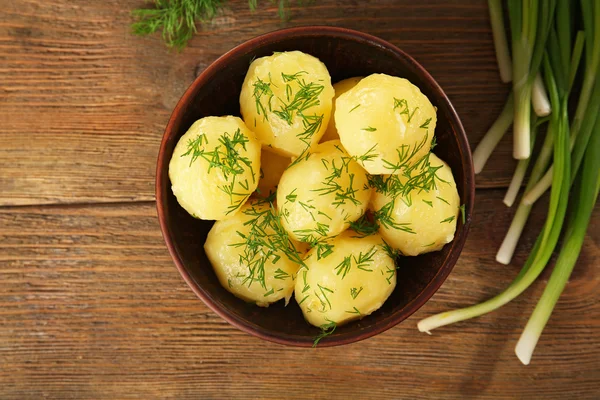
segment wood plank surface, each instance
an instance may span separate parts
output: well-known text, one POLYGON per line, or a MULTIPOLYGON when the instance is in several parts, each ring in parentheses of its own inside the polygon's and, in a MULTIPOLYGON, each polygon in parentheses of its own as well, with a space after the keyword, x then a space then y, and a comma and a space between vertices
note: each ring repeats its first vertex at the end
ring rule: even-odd
MULTIPOLYGON (((0 205, 108 202, 153 199, 155 162, 162 133, 171 111, 182 94, 198 73, 218 57, 236 45, 257 35, 287 26, 318 24, 336 25, 368 32, 399 46, 423 64, 444 88, 461 117, 472 145, 476 144, 502 108, 508 89, 498 78, 486 3, 482 1, 347 1, 319 0, 309 7, 292 7, 292 21, 283 24, 278 18, 276 6, 263 1, 256 13, 249 13, 246 0, 231 1, 231 7, 192 40, 184 53, 168 51, 158 35, 142 38, 130 35, 131 10, 144 5, 143 0, 18 0, 0 0, 0 157, 0 205)), ((510 157, 511 139, 507 135, 478 181, 479 187, 507 186, 515 164, 510 157)))
MULTIPOLYGON (((434 313, 480 301, 502 290, 516 274, 536 234, 529 228, 513 264, 505 266, 494 263, 495 243, 499 243, 509 223, 512 211, 501 206, 502 190, 487 190, 479 192, 471 234, 459 262, 445 284, 420 311, 403 323, 374 338, 338 348, 296 349, 269 343, 236 330, 210 311, 187 287, 173 265, 161 237, 153 203, 89 206, 47 206, 0 208, 0 399, 78 398, 93 399, 139 398, 144 399, 283 399, 471 399, 596 399, 600 397, 600 350, 598 334, 600 327, 600 227, 591 227, 577 267, 539 343, 530 366, 522 366, 512 352, 519 335, 545 285, 548 273, 516 300, 493 314, 437 330, 430 336, 417 332, 416 321, 434 313)), ((530 223, 533 227, 541 225, 545 205, 538 205, 530 223)), ((600 220, 600 210, 597 206, 593 219, 600 220)))
POLYGON ((309 7, 292 6, 292 21, 280 22, 275 5, 264 1, 255 13, 249 13, 246 0, 230 0, 230 7, 193 38, 185 52, 168 51, 158 35, 142 38, 130 35, 130 11, 145 4, 144 0, 0 0, 0 331, 0 399, 337 399, 600 399, 600 205, 596 209, 578 264, 543 334, 530 366, 522 366, 514 355, 514 346, 549 277, 549 270, 519 298, 491 315, 436 330, 431 337, 415 330, 417 321, 434 313, 478 302, 503 290, 518 273, 544 220, 545 201, 537 205, 511 266, 498 265, 493 258, 514 213, 501 200, 515 164, 511 159, 511 137, 505 137, 478 180, 473 226, 461 258, 445 284, 423 308, 405 322, 374 338, 338 348, 296 349, 265 342, 234 329, 206 307, 181 279, 162 241, 154 204, 154 172, 159 144, 171 111, 192 80, 215 59, 246 39, 283 27, 316 24, 334 25, 360 30, 384 38, 414 56, 441 84, 456 108, 474 147, 502 108, 508 89, 498 78, 486 1, 465 0, 345 0, 317 0, 309 7))

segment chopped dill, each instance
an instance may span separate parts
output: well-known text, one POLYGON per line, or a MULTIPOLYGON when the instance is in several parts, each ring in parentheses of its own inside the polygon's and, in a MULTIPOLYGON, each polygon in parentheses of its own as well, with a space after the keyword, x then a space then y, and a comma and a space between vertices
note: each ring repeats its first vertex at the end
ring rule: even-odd
POLYGON ((350 294, 353 299, 356 299, 358 295, 362 292, 363 288, 362 286, 358 289, 354 287, 350 289, 350 294))
POLYGON ((444 223, 448 222, 449 223, 453 221, 454 221, 455 217, 456 216, 451 216, 441 221, 440 223, 444 223))
POLYGON ((351 109, 348 113, 351 113, 355 110, 361 106, 361 104, 357 104, 356 106, 351 109))
POLYGON ((335 322, 330 320, 326 318, 328 322, 327 324, 324 324, 320 326, 321 332, 315 339, 313 343, 313 347, 317 347, 317 346, 321 339, 322 339, 334 333, 335 329, 336 329, 337 325, 335 322))

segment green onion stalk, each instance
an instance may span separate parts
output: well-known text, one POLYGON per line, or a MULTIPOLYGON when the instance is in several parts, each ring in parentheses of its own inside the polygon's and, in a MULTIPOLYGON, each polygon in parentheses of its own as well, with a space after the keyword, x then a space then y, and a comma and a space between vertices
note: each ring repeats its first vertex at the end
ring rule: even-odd
POLYGON ((571 210, 571 216, 567 228, 564 241, 553 271, 547 285, 526 326, 515 348, 516 355, 523 364, 528 365, 543 330, 547 323, 558 300, 572 272, 581 250, 585 236, 600 189, 600 119, 596 119, 594 132, 587 148, 578 186, 576 203, 571 210))
POLYGON ((488 6, 495 50, 499 71, 502 82, 507 83, 512 81, 512 62, 509 51, 503 19, 502 0, 488 0, 488 6))
MULTIPOLYGON (((598 88, 596 84, 600 74, 600 3, 593 1, 581 0, 582 13, 584 25, 585 39, 585 68, 581 92, 571 126, 571 132, 570 147, 572 152, 576 148, 585 149, 587 142, 595 120, 595 116, 598 112, 598 108, 593 98, 598 96, 598 88), (582 143, 576 146, 578 140, 582 143), (580 135, 584 137, 579 139, 580 135)), ((552 181, 553 168, 551 167, 534 187, 526 191, 523 201, 527 204, 534 204, 548 189, 552 181)), ((573 155, 572 175, 575 177, 580 166, 584 153, 580 150, 577 156, 573 155)), ((557 12, 560 22, 564 19, 557 12)))
POLYGON ((509 0, 508 5, 512 39, 514 112, 513 131, 513 157, 517 159, 527 159, 531 156, 530 123, 532 92, 532 87, 539 69, 549 31, 550 23, 553 19, 556 0, 509 0))
POLYGON ((502 111, 496 121, 492 125, 479 144, 473 153, 473 160, 475 173, 479 174, 482 170, 494 149, 505 134, 512 123, 514 110, 513 103, 513 96, 511 92, 502 111))
POLYGON ((482 315, 501 307, 515 298, 530 286, 543 270, 549 260, 556 245, 562 228, 568 201, 570 181, 570 154, 568 150, 569 130, 567 107, 568 92, 563 90, 559 93, 550 63, 547 58, 543 61, 552 107, 556 111, 552 113, 549 124, 549 130, 555 133, 556 138, 553 148, 554 158, 559 174, 555 174, 551 195, 547 218, 543 228, 525 264, 516 278, 504 292, 482 303, 465 308, 446 312, 429 317, 418 323, 418 329, 422 332, 429 332, 436 328, 482 315))

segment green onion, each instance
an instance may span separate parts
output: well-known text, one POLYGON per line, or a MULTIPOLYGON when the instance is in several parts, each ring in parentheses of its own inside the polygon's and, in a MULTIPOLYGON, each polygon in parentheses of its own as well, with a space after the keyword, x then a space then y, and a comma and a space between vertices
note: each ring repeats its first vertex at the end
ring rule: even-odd
POLYGON ((553 18, 556 0, 509 0, 508 5, 512 37, 514 113, 513 131, 514 135, 513 144, 513 157, 517 159, 524 159, 529 158, 531 153, 530 122, 532 86, 539 69, 549 31, 550 22, 553 18))
POLYGON ((550 120, 550 128, 556 132, 556 140, 554 144, 554 158, 558 172, 554 179, 547 219, 534 247, 521 271, 510 286, 502 293, 482 303, 462 309, 441 313, 425 319, 418 323, 418 329, 422 332, 429 332, 434 329, 452 323, 476 317, 497 309, 515 298, 531 285, 543 270, 550 258, 558 240, 562 227, 567 205, 570 179, 570 154, 568 150, 568 135, 567 92, 564 92, 564 98, 560 98, 558 89, 549 63, 546 58, 544 65, 546 72, 552 107, 555 111, 550 120))
MULTIPOLYGON (((582 87, 575 114, 571 127, 571 150, 573 152, 580 133, 587 124, 587 135, 580 142, 577 152, 577 156, 573 156, 572 175, 575 176, 579 168, 590 132, 595 122, 595 117, 598 113, 598 106, 594 106, 594 98, 599 96, 596 84, 600 70, 600 4, 586 0, 581 1, 585 38, 585 69, 582 87)), ((553 168, 550 168, 546 174, 534 187, 527 191, 523 201, 527 204, 534 204, 549 187, 552 181, 553 168)))
POLYGON ((513 96, 511 92, 501 113, 497 119, 492 125, 479 144, 473 153, 473 157, 474 169, 476 174, 480 173, 485 165, 491 154, 512 123, 514 110, 513 105, 513 96))
POLYGON ((569 222, 561 250, 551 277, 516 346, 515 352, 520 361, 525 365, 529 364, 536 345, 547 322, 571 274, 579 255, 596 201, 600 190, 600 119, 597 119, 594 129, 594 134, 585 153, 584 167, 581 173, 578 190, 578 197, 575 205, 572 209, 572 217, 569 222))
POLYGON ((512 81, 512 62, 509 51, 506 36, 503 19, 502 0, 488 0, 490 19, 497 62, 498 64, 499 72, 502 82, 507 83, 512 81))
POLYGON ((534 82, 532 86, 532 105, 536 115, 542 117, 548 116, 551 112, 551 106, 543 82, 541 75, 538 73, 535 78, 534 82))

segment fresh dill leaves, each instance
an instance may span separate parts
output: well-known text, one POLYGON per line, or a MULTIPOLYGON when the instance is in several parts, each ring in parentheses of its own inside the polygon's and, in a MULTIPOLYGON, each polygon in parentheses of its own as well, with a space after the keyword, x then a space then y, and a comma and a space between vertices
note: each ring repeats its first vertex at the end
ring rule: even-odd
POLYGON ((229 196, 230 202, 227 214, 237 210, 247 199, 250 195, 249 189, 250 185, 247 179, 242 180, 238 180, 238 176, 243 174, 249 170, 253 183, 255 180, 255 174, 251 162, 249 158, 241 154, 242 150, 246 151, 246 144, 250 140, 240 132, 238 128, 233 135, 226 132, 221 135, 218 140, 219 144, 211 150, 207 150, 208 140, 206 134, 201 134, 192 139, 188 140, 187 146, 187 150, 181 157, 190 156, 190 166, 199 159, 203 159, 208 165, 208 174, 213 169, 220 169, 228 183, 217 188, 229 196))
POLYGON ((416 142, 414 146, 408 144, 404 144, 398 147, 396 150, 398 161, 396 162, 392 162, 388 160, 383 159, 382 161, 385 168, 389 170, 391 174, 402 173, 406 173, 406 169, 410 167, 415 162, 415 158, 423 148, 427 145, 429 136, 427 133, 420 142, 416 142))
POLYGON ((449 223, 453 221, 454 221, 455 217, 456 216, 451 216, 441 221, 440 222, 440 223, 444 223, 448 222, 449 223))
POLYGON ((433 207, 433 203, 434 202, 423 199, 422 201, 430 207, 434 208, 433 207))
POLYGON ((400 99, 394 98, 394 105, 393 110, 399 109, 399 114, 402 115, 406 115, 407 117, 407 122, 411 123, 410 122, 416 111, 419 107, 414 108, 410 113, 408 103, 406 99, 400 99))
POLYGON ((357 233, 358 237, 362 237, 369 236, 378 232, 379 226, 375 220, 371 218, 366 214, 363 214, 357 221, 351 222, 349 227, 357 233))
POLYGON ((275 271, 274 276, 275 279, 283 280, 291 277, 291 275, 280 268, 279 268, 275 271))
MULTIPOLYGON (((211 22, 214 18, 226 9, 226 0, 153 0, 154 8, 137 9, 131 12, 135 20, 132 26, 132 33, 142 36, 152 34, 158 31, 162 31, 162 38, 168 47, 182 50, 198 29, 197 25, 211 22)), ((279 15, 282 20, 289 19, 289 6, 290 0, 271 0, 271 4, 277 2, 279 15)), ((257 8, 258 0, 248 0, 249 8, 253 11, 257 8)))
POLYGON ((377 129, 373 127, 369 126, 365 128, 363 128, 361 129, 365 131, 372 132, 377 131, 377 129))
POLYGON ((459 207, 461 214, 462 223, 465 224, 466 220, 465 208, 465 204, 463 204, 459 207))
POLYGON ((435 241, 428 244, 422 246, 424 247, 429 247, 433 246, 436 242, 435 241))
POLYGON ((323 312, 327 311, 327 306, 329 310, 333 309, 327 293, 332 294, 335 292, 331 289, 327 287, 317 284, 319 291, 314 290, 314 295, 318 298, 321 304, 322 309, 320 310, 323 312))
POLYGON ((354 159, 363 163, 367 161, 370 161, 377 157, 378 155, 375 149, 377 146, 377 144, 374 144, 368 151, 361 155, 357 157, 354 157, 354 159))
MULTIPOLYGON (((283 256, 297 264, 304 265, 301 255, 296 248, 281 224, 280 219, 273 204, 274 196, 254 201, 246 208, 241 211, 248 219, 243 225, 251 227, 247 233, 237 231, 240 241, 229 245, 241 249, 239 259, 240 264, 248 268, 247 274, 242 277, 242 284, 250 286, 256 282, 266 290, 265 264, 269 262, 276 264, 283 256)), ((275 271, 275 279, 285 279, 290 276, 280 268, 275 271)))
POLYGON ((321 182, 321 186, 312 190, 322 196, 334 193, 334 200, 332 203, 336 208, 345 205, 349 202, 356 206, 362 204, 356 197, 356 193, 360 190, 354 187, 354 174, 349 172, 349 164, 354 160, 348 156, 343 156, 329 160, 324 158, 321 160, 323 166, 330 174, 321 182), (343 186, 338 182, 342 181, 346 181, 346 177, 348 184, 343 186))
POLYGON ((255 100, 256 111, 258 115, 263 115, 263 119, 264 121, 268 120, 268 116, 267 111, 263 103, 263 96, 267 97, 266 103, 269 111, 272 111, 271 104, 271 100, 273 99, 274 95, 271 88, 271 83, 264 82, 259 78, 256 79, 258 80, 253 83, 253 96, 255 100))
POLYGON ((351 109, 348 113, 351 113, 355 110, 361 106, 361 104, 357 104, 356 106, 351 109))
POLYGON ((268 297, 269 295, 274 294, 274 288, 271 288, 269 291, 264 294, 264 297, 268 297))
POLYGON ((377 251, 376 246, 373 246, 369 251, 363 254, 363 252, 359 252, 358 256, 352 254, 344 258, 334 269, 334 270, 338 276, 341 275, 343 280, 348 273, 349 273, 351 269, 353 264, 358 269, 368 272, 373 272, 373 269, 369 268, 374 261, 374 257, 377 251))
POLYGON ((353 299, 356 299, 358 295, 362 292, 363 288, 362 286, 358 289, 354 287, 350 289, 350 294, 353 299))
POLYGON ((391 281, 394 276, 396 272, 395 268, 387 267, 385 272, 386 274, 385 278, 389 286, 390 284, 391 286, 391 281))
POLYGON ((289 202, 294 203, 296 200, 297 196, 296 192, 297 188, 295 188, 287 195, 286 196, 286 203, 289 202))
POLYGON ((346 311, 346 313, 360 315, 358 316, 362 315, 360 311, 355 307, 352 308, 354 309, 350 311, 346 311))
POLYGON ((321 332, 315 339, 313 343, 313 347, 317 346, 321 339, 330 335, 333 334, 337 326, 335 322, 328 319, 325 319, 329 322, 320 326, 321 332))
POLYGON ((343 280, 347 274, 350 270, 351 269, 352 261, 351 256, 346 256, 334 269, 334 270, 338 276, 341 275, 343 280))
POLYGON ((437 196, 436 197, 436 198, 448 205, 450 205, 450 203, 445 199, 441 197, 437 196))
POLYGON ((384 240, 382 245, 381 246, 381 247, 391 259, 395 260, 397 258, 402 254, 399 250, 393 248, 384 240))
POLYGON ((355 263, 357 268, 364 271, 370 272, 374 271, 368 267, 374 262, 374 255, 376 254, 377 250, 376 246, 373 246, 369 251, 364 254, 361 251, 357 257, 353 255, 353 259, 355 263))
POLYGON ((394 208, 395 204, 395 200, 392 200, 386 204, 374 213, 374 217, 377 222, 384 227, 399 230, 408 233, 413 234, 417 233, 410 227, 410 223, 399 223, 395 221, 392 215, 394 208))
POLYGON ((430 123, 432 119, 431 117, 429 118, 421 125, 420 124, 420 128, 427 129, 429 128, 429 123, 430 123))

